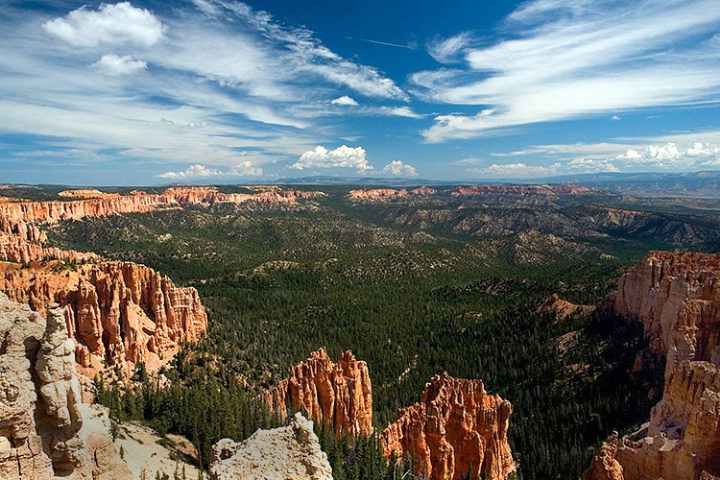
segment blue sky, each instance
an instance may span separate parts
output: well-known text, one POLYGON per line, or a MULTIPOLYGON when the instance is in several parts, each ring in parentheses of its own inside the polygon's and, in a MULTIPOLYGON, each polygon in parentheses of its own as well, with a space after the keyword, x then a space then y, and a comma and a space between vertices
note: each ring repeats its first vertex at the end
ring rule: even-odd
POLYGON ((179 182, 244 183, 315 175, 412 178, 462 181, 529 180, 556 175, 605 172, 720 170, 720 3, 716 0, 530 0, 525 2, 435 1, 266 1, 200 0, 107 2, 5 0, 0 11, 0 183, 55 183, 85 185, 149 185, 179 182))

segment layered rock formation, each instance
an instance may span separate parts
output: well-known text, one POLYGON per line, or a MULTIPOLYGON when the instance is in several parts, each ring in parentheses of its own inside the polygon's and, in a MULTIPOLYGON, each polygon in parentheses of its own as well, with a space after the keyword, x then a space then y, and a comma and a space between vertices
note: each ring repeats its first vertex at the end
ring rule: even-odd
POLYGON ((493 480, 506 479, 516 468, 507 438, 507 430, 513 405, 496 395, 488 395, 481 380, 454 379, 445 373, 434 377, 426 385, 421 402, 400 411, 398 420, 383 431, 380 439, 385 455, 389 457, 393 454, 400 459, 407 452, 416 462, 416 473, 437 480, 458 480, 467 476, 474 478, 481 477, 493 480))
POLYGON ((636 319, 643 323, 645 332, 650 335, 652 353, 666 357, 666 379, 685 360, 704 360, 720 366, 720 266, 720 255, 687 253, 650 252, 640 264, 620 280, 617 293, 608 297, 605 304, 618 314, 627 318, 636 319))
POLYGON ((207 206, 220 203, 238 203, 251 202, 293 204, 299 199, 313 198, 324 195, 320 192, 289 190, 273 188, 255 194, 225 194, 212 187, 195 187, 191 188, 170 188, 161 194, 150 194, 140 191, 134 191, 129 195, 109 194, 94 190, 73 190, 61 192, 60 195, 75 199, 68 201, 31 201, 10 199, 0 203, 0 260, 28 263, 52 258, 71 261, 96 261, 93 255, 40 246, 47 240, 46 234, 33 223, 54 223, 65 220, 75 220, 90 216, 103 216, 124 213, 143 213, 153 211, 159 208, 172 208, 184 205, 195 204, 207 206))
POLYGON ((182 342, 194 342, 204 335, 207 328, 207 316, 195 288, 174 286, 171 280, 147 267, 128 262, 105 262, 69 267, 58 262, 50 262, 43 267, 26 269, 17 264, 0 262, 0 291, 5 291, 12 300, 28 304, 35 311, 44 312, 51 303, 58 302, 63 309, 67 333, 76 340, 75 357, 82 372, 91 377, 107 366, 118 366, 127 374, 135 363, 143 362, 151 372, 175 354, 182 342))
POLYGON ((328 428, 332 428, 335 433, 346 432, 352 436, 359 435, 368 435, 372 433, 372 388, 366 363, 355 359, 350 350, 342 353, 337 364, 333 363, 324 348, 312 353, 310 358, 291 369, 289 377, 265 393, 263 397, 271 411, 276 412, 283 422, 287 417, 288 411, 302 411, 311 419, 324 422, 328 428))
MULTIPOLYGON (((651 341, 649 353, 666 358, 664 396, 652 410, 650 422, 646 428, 620 441, 614 458, 622 467, 624 480, 664 479, 693 480, 720 475, 720 333, 720 256, 707 254, 651 252, 641 263, 621 279, 617 293, 606 299, 605 306, 628 318, 641 321, 651 341)), ((587 480, 616 478, 602 475, 596 460, 583 478, 587 480)))
POLYGON ((288 426, 269 430, 258 430, 247 440, 238 444, 229 439, 223 439, 213 446, 213 461, 210 467, 210 480, 233 480, 237 479, 250 480, 332 480, 332 471, 325 453, 321 451, 318 438, 313 431, 313 422, 305 419, 298 411, 288 426))
POLYGON ((117 459, 115 450, 107 430, 107 413, 81 404, 78 381, 74 369, 74 341, 67 336, 62 309, 56 306, 50 309, 47 322, 28 307, 11 301, 0 293, 0 431, 0 478, 9 480, 22 479, 48 479, 63 478, 67 480, 94 479, 103 480, 132 478, 129 469, 117 459))

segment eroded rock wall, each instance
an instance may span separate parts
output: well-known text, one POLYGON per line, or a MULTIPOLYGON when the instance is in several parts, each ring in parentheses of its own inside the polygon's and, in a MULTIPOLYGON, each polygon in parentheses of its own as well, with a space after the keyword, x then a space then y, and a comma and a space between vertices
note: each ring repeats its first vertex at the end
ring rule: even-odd
POLYGON ((327 427, 333 429, 335 433, 346 432, 352 436, 359 435, 368 435, 372 433, 372 387, 366 363, 356 359, 350 351, 342 353, 337 364, 333 363, 323 347, 305 361, 291 368, 289 377, 265 393, 263 397, 270 410, 276 412, 283 422, 287 417, 289 411, 302 411, 311 419, 324 422, 327 427))
POLYGON ((416 474, 426 475, 435 480, 458 480, 462 478, 486 478, 492 480, 506 479, 516 468, 507 438, 507 431, 512 410, 512 404, 496 395, 488 395, 481 380, 456 379, 446 374, 434 376, 425 387, 422 401, 399 411, 398 420, 383 431, 380 438, 386 457, 393 455, 400 459, 407 452, 416 462, 416 474))
POLYGON ((207 328, 207 315, 196 290, 189 287, 176 287, 170 279, 147 267, 129 262, 105 262, 86 264, 68 268, 57 262, 51 262, 43 267, 26 269, 17 264, 0 262, 0 291, 6 292, 11 299, 28 305, 35 311, 44 312, 50 303, 57 302, 62 306, 67 332, 76 342, 75 357, 82 373, 92 377, 104 368, 117 366, 129 374, 134 364, 144 362, 149 371, 155 370, 174 355, 182 342, 193 342, 204 336, 207 328))
POLYGON ((623 477, 603 475, 600 457, 608 452, 601 452, 583 478, 587 480, 623 479, 628 480, 696 480, 720 475, 720 317, 720 256, 711 254, 650 252, 641 263, 619 281, 618 293, 608 296, 604 306, 629 319, 642 322, 650 341, 649 352, 666 360, 663 397, 652 410, 649 424, 642 430, 620 440, 613 457, 622 467, 623 477))

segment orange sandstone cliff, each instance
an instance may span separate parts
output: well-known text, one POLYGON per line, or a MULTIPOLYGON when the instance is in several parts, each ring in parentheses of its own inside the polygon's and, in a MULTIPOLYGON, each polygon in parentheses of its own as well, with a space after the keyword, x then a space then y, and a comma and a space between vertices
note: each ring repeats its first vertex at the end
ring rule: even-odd
POLYGON ((351 435, 368 435, 372 433, 372 388, 366 362, 356 360, 350 350, 341 354, 337 364, 332 362, 324 348, 320 348, 305 361, 291 368, 289 377, 264 393, 263 398, 268 407, 284 421, 288 415, 288 409, 295 411, 302 411, 311 419, 323 422, 337 434, 344 431, 351 435))
POLYGON ((621 279, 617 293, 607 298, 605 306, 630 319, 641 321, 650 339, 650 353, 666 359, 665 384, 662 398, 652 410, 649 424, 639 432, 620 440, 613 458, 622 468, 622 477, 604 475, 597 457, 583 477, 584 480, 622 479, 627 480, 696 480, 720 475, 720 328, 720 256, 709 254, 650 252, 641 263, 621 279))
POLYGON ((416 462, 416 474, 425 475, 435 480, 458 480, 465 477, 497 480, 506 479, 516 468, 507 438, 507 431, 512 408, 512 404, 496 395, 488 395, 481 380, 456 379, 446 374, 434 376, 425 388, 421 402, 400 411, 398 420, 383 431, 380 438, 386 456, 395 455, 400 458, 407 452, 416 462))
POLYGON ((115 262, 104 261, 94 264, 86 264, 68 269, 59 262, 50 262, 43 267, 23 268, 16 263, 0 262, 0 289, 13 300, 28 304, 34 311, 45 312, 50 303, 57 302, 63 309, 68 333, 76 342, 75 355, 80 371, 91 377, 104 368, 118 366, 127 374, 131 371, 133 364, 143 362, 151 372, 174 355, 182 342, 197 340, 205 334, 207 327, 207 315, 194 288, 175 286, 171 280, 147 267, 129 262, 115 262))

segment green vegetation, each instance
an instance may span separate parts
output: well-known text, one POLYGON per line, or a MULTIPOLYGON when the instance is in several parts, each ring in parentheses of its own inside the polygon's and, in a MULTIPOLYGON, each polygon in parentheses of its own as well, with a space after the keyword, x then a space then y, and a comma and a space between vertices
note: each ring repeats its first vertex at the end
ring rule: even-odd
MULTIPOLYGON (((224 205, 99 218, 60 224, 51 232, 54 243, 78 250, 92 250, 107 257, 142 262, 167 274, 178 284, 196 286, 211 315, 209 338, 196 345, 187 345, 167 372, 169 387, 149 379, 133 387, 100 383, 99 401, 109 406, 116 417, 144 419, 161 432, 181 432, 197 445, 207 466, 212 443, 226 436, 242 441, 256 429, 277 424, 255 399, 258 392, 285 377, 289 368, 323 345, 334 359, 347 348, 368 364, 373 385, 376 428, 381 429, 395 418, 397 409, 419 401, 425 382, 445 370, 455 377, 482 378, 487 389, 514 403, 509 436, 524 479, 578 478, 594 453, 594 447, 613 430, 627 430, 649 415, 648 391, 656 385, 651 371, 630 375, 634 360, 645 344, 640 329, 622 320, 601 315, 573 316, 559 323, 552 312, 538 312, 537 307, 553 293, 578 304, 596 304, 615 287, 616 279, 650 249, 672 247, 680 242, 698 245, 713 241, 717 220, 673 213, 599 226, 600 207, 546 199, 536 204, 506 198, 409 200, 380 204, 352 204, 338 191, 324 199, 304 202, 297 206, 257 204, 224 205)), ((389 478, 375 439, 336 439, 319 429, 318 433, 332 461, 336 478, 389 478)))

